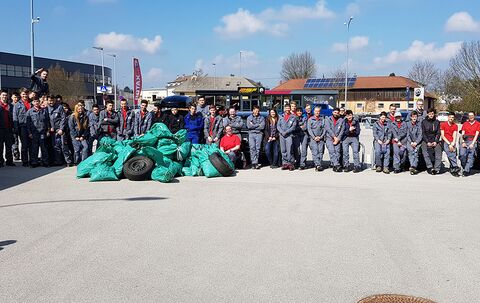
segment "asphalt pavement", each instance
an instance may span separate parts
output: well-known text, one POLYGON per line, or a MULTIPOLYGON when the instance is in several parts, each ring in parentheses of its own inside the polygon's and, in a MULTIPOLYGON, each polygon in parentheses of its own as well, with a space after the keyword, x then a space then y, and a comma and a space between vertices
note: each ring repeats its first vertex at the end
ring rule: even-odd
POLYGON ((269 169, 239 171, 236 176, 227 178, 182 177, 171 183, 121 181, 92 183, 75 179, 75 168, 56 169, 0 168, 0 302, 327 302, 356 302, 369 294, 394 293, 415 295, 446 303, 479 303, 480 285, 480 203, 478 199, 480 175, 457 179, 447 174, 432 176, 423 173, 417 176, 380 174, 367 170, 359 174, 309 170, 289 172, 269 169))

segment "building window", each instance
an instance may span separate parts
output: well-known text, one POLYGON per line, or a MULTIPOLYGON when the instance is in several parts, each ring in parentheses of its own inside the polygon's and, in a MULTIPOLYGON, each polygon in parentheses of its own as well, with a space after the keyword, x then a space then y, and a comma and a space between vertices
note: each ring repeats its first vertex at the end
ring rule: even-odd
POLYGON ((15 77, 22 77, 22 67, 20 66, 16 66, 14 67, 15 71, 15 77))
POLYGON ((23 77, 27 77, 27 78, 31 76, 30 71, 30 67, 22 67, 22 73, 23 77))
POLYGON ((410 102, 408 104, 408 109, 413 109, 414 108, 414 104, 410 102))
POLYGON ((15 75, 15 70, 13 65, 7 65, 7 71, 6 75, 9 76, 14 77, 15 75))
POLYGON ((384 107, 384 103, 378 103, 378 109, 383 109, 384 107))
POLYGON ((357 103, 356 106, 357 109, 362 109, 363 108, 363 104, 361 103, 357 103))
POLYGON ((1 75, 6 75, 7 73, 7 69, 6 65, 2 64, 0 64, 0 71, 1 75))
POLYGON ((400 107, 400 103, 395 103, 393 104, 398 110, 400 107))

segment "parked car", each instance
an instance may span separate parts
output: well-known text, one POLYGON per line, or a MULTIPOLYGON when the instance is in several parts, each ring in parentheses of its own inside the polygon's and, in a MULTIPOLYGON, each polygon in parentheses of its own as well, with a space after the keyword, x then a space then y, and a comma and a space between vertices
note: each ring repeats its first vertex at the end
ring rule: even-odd
POLYGON ((193 101, 190 97, 178 95, 173 95, 175 96, 170 96, 163 99, 160 102, 163 108, 172 108, 187 109, 188 105, 193 101))
POLYGON ((448 121, 448 113, 450 112, 445 111, 442 111, 438 112, 437 116, 437 120, 441 122, 445 122, 448 121))

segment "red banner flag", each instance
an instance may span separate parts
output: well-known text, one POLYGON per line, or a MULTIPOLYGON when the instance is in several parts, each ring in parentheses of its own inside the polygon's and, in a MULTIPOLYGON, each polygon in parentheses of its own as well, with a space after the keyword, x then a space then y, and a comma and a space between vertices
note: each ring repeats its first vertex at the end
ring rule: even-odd
POLYGON ((134 79, 134 105, 137 106, 141 98, 142 84, 142 78, 141 71, 139 63, 139 61, 137 58, 133 58, 134 79))

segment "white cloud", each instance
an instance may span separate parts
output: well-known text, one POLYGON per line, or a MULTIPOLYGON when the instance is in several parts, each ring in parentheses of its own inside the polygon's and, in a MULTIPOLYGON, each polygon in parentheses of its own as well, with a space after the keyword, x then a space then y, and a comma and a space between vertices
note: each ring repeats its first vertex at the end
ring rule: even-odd
POLYGON ((392 64, 400 62, 423 60, 427 59, 433 61, 441 61, 448 60, 456 54, 461 47, 463 41, 446 43, 440 47, 436 47, 435 43, 425 43, 421 41, 415 40, 408 49, 401 51, 392 51, 387 55, 383 57, 378 57, 374 59, 374 63, 378 65, 381 64, 392 64))
POLYGON ((480 32, 480 22, 476 21, 468 12, 457 12, 452 15, 447 21, 445 26, 445 30, 449 32, 480 32))
MULTIPOLYGON (((356 50, 364 48, 368 46, 369 44, 369 38, 365 36, 355 36, 350 39, 349 44, 349 48, 352 50, 356 50)), ((332 47, 332 50, 338 52, 345 52, 346 50, 346 43, 334 43, 332 47)))
POLYGON ((269 9, 265 10, 258 15, 269 20, 297 21, 307 19, 327 19, 331 18, 336 15, 326 7, 326 1, 318 1, 313 7, 305 6, 301 6, 291 5, 287 4, 282 6, 280 10, 273 9, 269 9))
POLYGON ((353 2, 349 4, 348 4, 346 8, 346 15, 349 16, 358 16, 360 13, 360 7, 358 3, 353 2))
POLYGON ((153 39, 149 40, 148 38, 141 38, 135 37, 131 35, 118 33, 114 32, 98 34, 95 39, 95 45, 102 47, 109 50, 126 51, 140 51, 152 54, 156 53, 159 49, 162 43, 162 39, 160 35, 156 35, 153 39))
MULTIPOLYGON (((213 73, 213 67, 209 66, 205 66, 204 62, 211 62, 216 64, 216 71, 217 75, 226 75, 233 74, 238 75, 240 68, 240 54, 238 53, 232 55, 226 56, 222 54, 216 56, 211 60, 196 59, 196 67, 200 65, 205 73, 213 73)), ((260 64, 260 60, 257 54, 253 51, 243 50, 241 63, 242 73, 244 76, 251 71, 251 68, 258 67, 260 64)))
POLYGON ((204 62, 202 59, 197 59, 195 63, 195 70, 199 70, 200 69, 204 70, 205 69, 204 62))
POLYGON ((289 27, 288 22, 301 21, 307 19, 329 19, 336 15, 326 7, 326 1, 320 0, 312 7, 306 6, 284 5, 279 9, 270 8, 256 14, 241 8, 235 13, 226 15, 221 18, 222 25, 215 27, 215 31, 227 38, 238 38, 257 33, 264 33, 276 36, 284 35, 288 31, 289 27))
POLYGON ((151 82, 160 81, 163 75, 163 71, 160 68, 154 67, 150 69, 145 75, 146 80, 150 81, 151 82))

